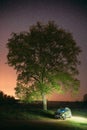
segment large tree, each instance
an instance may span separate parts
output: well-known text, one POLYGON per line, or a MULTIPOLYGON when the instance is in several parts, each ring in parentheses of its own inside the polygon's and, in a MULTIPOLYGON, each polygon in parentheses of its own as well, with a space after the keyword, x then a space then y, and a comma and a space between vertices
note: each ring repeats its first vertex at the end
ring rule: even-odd
POLYGON ((8 39, 7 47, 8 49, 8 56, 7 54, 8 64, 11 66, 17 71, 17 85, 15 89, 16 91, 16 95, 20 97, 22 99, 31 100, 36 97, 42 97, 43 105, 43 109, 46 110, 47 108, 47 102, 46 97, 49 93, 58 92, 63 92, 68 90, 70 91, 77 92, 78 89, 80 84, 78 79, 76 78, 78 73, 78 68, 77 68, 80 63, 79 59, 79 55, 81 51, 80 47, 78 46, 77 45, 71 33, 57 26, 53 21, 49 21, 46 25, 42 24, 39 22, 36 23, 36 25, 31 26, 28 32, 14 33, 12 33, 12 35, 10 39, 8 39))

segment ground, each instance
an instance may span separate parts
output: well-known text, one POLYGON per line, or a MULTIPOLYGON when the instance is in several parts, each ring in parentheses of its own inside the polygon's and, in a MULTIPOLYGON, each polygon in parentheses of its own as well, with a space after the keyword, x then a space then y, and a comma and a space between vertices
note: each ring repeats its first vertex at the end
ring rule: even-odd
MULTIPOLYGON (((70 107, 71 107, 72 113, 73 114, 72 118, 68 118, 65 120, 56 119, 54 118, 54 114, 55 110, 61 105, 58 103, 57 104, 53 106, 53 104, 49 105, 49 110, 47 112, 42 110, 37 104, 33 104, 23 105, 25 104, 19 105, 1 105, 0 108, 0 129, 10 129, 15 130, 19 129, 24 130, 30 129, 47 130, 87 130, 87 112, 86 105, 77 103, 77 105, 74 103, 73 102, 73 108, 70 102, 70 106, 68 103, 67 105, 70 107)), ((64 107, 67 104, 64 103, 62 103, 64 107)))

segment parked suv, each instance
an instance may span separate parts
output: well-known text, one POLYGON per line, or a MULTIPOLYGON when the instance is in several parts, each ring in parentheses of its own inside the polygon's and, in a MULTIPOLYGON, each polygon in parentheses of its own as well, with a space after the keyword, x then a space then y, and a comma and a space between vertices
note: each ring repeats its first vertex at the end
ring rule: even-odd
POLYGON ((57 109, 57 111, 55 113, 55 118, 58 119, 59 118, 65 120, 67 118, 71 118, 72 116, 72 114, 70 108, 66 107, 65 108, 61 108, 57 109))

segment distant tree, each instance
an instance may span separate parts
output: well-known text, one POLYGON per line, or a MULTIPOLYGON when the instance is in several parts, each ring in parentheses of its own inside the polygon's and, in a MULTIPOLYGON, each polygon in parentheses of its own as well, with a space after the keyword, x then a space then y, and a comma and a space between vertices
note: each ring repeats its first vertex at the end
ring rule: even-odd
POLYGON ((1 104, 10 103, 15 103, 16 102, 14 97, 12 96, 10 96, 6 94, 5 95, 3 91, 0 91, 0 102, 1 104))
POLYGON ((87 95, 86 93, 83 97, 83 101, 86 102, 87 102, 87 95))
POLYGON ((0 92, 0 103, 2 103, 4 99, 4 94, 1 90, 0 92))
POLYGON ((50 21, 45 25, 44 25, 39 22, 38 21, 36 25, 31 26, 29 31, 27 32, 22 32, 18 34, 17 33, 13 33, 10 39, 8 39, 7 47, 8 49, 8 53, 7 57, 8 61, 8 65, 14 67, 14 68, 17 72, 17 85, 15 89, 16 91, 16 95, 23 100, 32 100, 38 97, 41 99, 42 96, 43 105, 43 109, 46 110, 47 108, 47 104, 46 95, 51 94, 56 91, 57 92, 62 92, 70 90, 74 92, 77 92, 80 85, 79 81, 76 77, 78 73, 78 71, 77 67, 80 63, 79 58, 79 54, 81 51, 80 47, 78 47, 71 33, 66 31, 63 29, 58 27, 54 22, 50 21))

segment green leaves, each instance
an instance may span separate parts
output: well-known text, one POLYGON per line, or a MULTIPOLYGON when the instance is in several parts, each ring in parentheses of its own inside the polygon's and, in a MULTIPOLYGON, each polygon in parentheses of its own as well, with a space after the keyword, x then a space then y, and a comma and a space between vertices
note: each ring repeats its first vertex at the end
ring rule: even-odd
POLYGON ((48 94, 55 91, 61 92, 65 91, 72 90, 78 91, 79 83, 79 81, 75 78, 78 73, 77 65, 78 66, 80 62, 78 57, 81 51, 80 47, 78 46, 77 45, 71 33, 66 31, 63 29, 58 27, 53 21, 49 21, 46 25, 44 25, 39 22, 36 23, 36 25, 33 25, 28 32, 22 32, 18 34, 14 33, 12 35, 7 44, 8 52, 7 58, 8 60, 8 64, 13 67, 14 67, 17 72, 18 76, 17 81, 26 84, 26 87, 25 87, 18 85, 18 89, 16 89, 17 95, 21 92, 17 90, 19 89, 22 93, 23 92, 22 96, 26 95, 28 98, 26 99, 28 99, 35 96, 33 95, 42 95, 43 93, 48 94), (33 79, 33 86, 31 86, 27 88, 27 85, 32 82, 31 79, 33 79), (32 88, 34 87, 35 89, 32 88))

